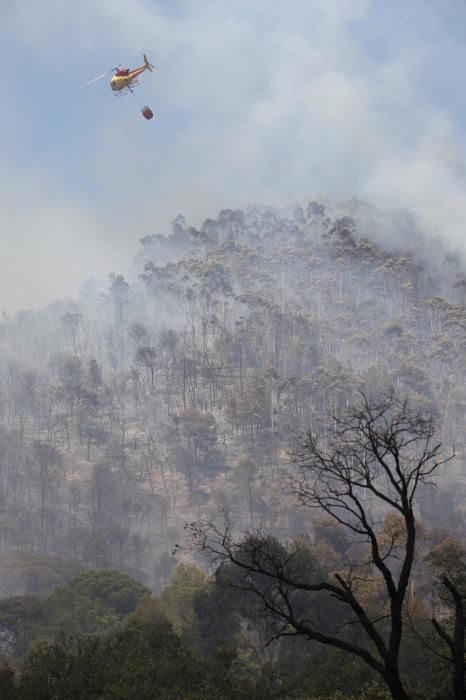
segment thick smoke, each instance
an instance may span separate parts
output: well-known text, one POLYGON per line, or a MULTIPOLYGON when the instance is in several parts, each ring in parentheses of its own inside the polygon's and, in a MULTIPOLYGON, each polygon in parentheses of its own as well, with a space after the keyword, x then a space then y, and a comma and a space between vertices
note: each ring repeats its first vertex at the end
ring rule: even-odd
POLYGON ((466 16, 457 3, 427 4, 412 0, 399 11, 368 0, 265 3, 186 2, 179 6, 146 0, 69 3, 49 0, 38 9, 32 1, 7 4, 3 25, 8 33, 3 46, 14 69, 6 78, 10 100, 0 116, 4 140, 0 170, 2 197, 14 205, 3 209, 1 287, 2 306, 12 310, 74 291, 78 277, 120 267, 140 235, 164 231, 179 210, 198 225, 216 209, 247 206, 252 201, 281 207, 318 189, 333 199, 364 198, 381 207, 409 207, 421 215, 424 228, 462 245, 464 212, 464 137, 459 127, 463 107, 455 95, 466 53, 458 30, 466 16), (157 115, 150 128, 139 118, 137 101, 115 102, 104 81, 80 93, 79 84, 118 62, 136 64, 144 48, 158 67, 141 88, 141 100, 150 101, 157 115), (9 183, 21 183, 19 203, 9 183))

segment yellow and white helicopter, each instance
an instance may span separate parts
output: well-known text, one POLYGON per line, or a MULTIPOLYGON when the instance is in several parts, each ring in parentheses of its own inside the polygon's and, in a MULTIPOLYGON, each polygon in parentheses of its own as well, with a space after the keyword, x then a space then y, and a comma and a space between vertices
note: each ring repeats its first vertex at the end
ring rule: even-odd
MULTIPOLYGON (((83 88, 107 76, 112 72, 115 72, 110 81, 110 85, 116 96, 122 96, 129 92, 133 93, 134 88, 140 84, 139 76, 147 70, 151 72, 154 70, 154 67, 149 61, 145 53, 143 56, 144 64, 134 69, 123 68, 120 64, 112 69, 87 82, 81 86, 83 88)), ((140 110, 146 119, 150 119, 154 116, 152 111, 147 105, 140 110)))

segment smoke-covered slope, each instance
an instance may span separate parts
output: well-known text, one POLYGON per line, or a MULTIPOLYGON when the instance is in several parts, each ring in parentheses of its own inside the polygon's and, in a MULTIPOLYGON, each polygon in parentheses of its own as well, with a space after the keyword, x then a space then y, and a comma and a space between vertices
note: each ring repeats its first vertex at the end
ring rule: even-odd
MULTIPOLYGON (((170 236, 148 236, 142 239, 133 280, 112 274, 107 283, 87 282, 78 300, 56 303, 39 312, 22 312, 0 324, 0 544, 6 563, 20 551, 38 556, 27 568, 44 566, 44 555, 82 562, 83 566, 113 566, 138 574, 156 588, 165 584, 174 563, 170 553, 186 521, 228 505, 243 528, 260 526, 292 535, 304 529, 301 514, 278 487, 284 456, 297 435, 340 406, 349 404, 357 391, 375 392, 394 386, 437 416, 440 438, 447 446, 454 445, 458 456, 449 482, 429 506, 432 523, 457 528, 463 493, 464 427, 466 408, 466 281, 461 260, 440 242, 427 239, 405 212, 380 212, 356 200, 339 204, 313 202, 284 211, 253 207, 244 212, 226 210, 196 231, 178 216, 170 236)), ((11 579, 4 575, 1 593, 11 592, 11 579)), ((35 578, 23 588, 33 593, 40 586, 35 578)))

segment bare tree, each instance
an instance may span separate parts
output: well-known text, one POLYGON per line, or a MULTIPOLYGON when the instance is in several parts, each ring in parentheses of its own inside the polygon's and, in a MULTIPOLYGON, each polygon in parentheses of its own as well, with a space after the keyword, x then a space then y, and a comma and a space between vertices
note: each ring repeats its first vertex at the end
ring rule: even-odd
POLYGON ((454 696, 455 700, 466 700, 465 658, 466 644, 465 636, 466 632, 466 548, 458 541, 450 537, 437 546, 426 556, 426 560, 430 566, 433 579, 432 595, 433 593, 431 623, 443 644, 433 644, 421 637, 422 640, 432 653, 446 663, 452 674, 454 696))
POLYGON ((466 597, 449 577, 445 575, 441 579, 442 584, 448 592, 450 596, 454 610, 454 616, 453 629, 449 630, 449 625, 442 624, 436 617, 432 617, 432 623, 437 633, 446 644, 448 648, 449 654, 448 661, 453 673, 453 680, 454 696, 456 700, 466 700, 465 671, 465 632, 466 624, 465 603, 466 597))
POLYGON ((260 533, 246 535, 241 541, 235 539, 232 525, 227 518, 222 527, 195 523, 190 526, 195 546, 203 551, 228 573, 222 577, 230 585, 256 595, 265 610, 280 623, 274 636, 302 635, 311 640, 335 647, 361 658, 384 680, 394 700, 408 700, 409 696, 401 676, 399 658, 403 633, 404 611, 415 554, 416 533, 415 496, 420 486, 429 486, 434 473, 448 460, 441 457, 433 419, 419 412, 393 393, 384 399, 370 400, 363 396, 359 407, 334 415, 322 438, 308 433, 301 449, 292 455, 297 468, 293 481, 293 491, 300 505, 325 513, 352 534, 353 546, 347 553, 348 559, 345 569, 327 576, 322 573, 312 557, 304 556, 302 547, 293 545, 286 548, 273 539, 260 533), (331 597, 340 615, 338 624, 319 614, 318 599, 327 607, 331 597), (367 592, 372 586, 378 590, 378 605, 371 602, 367 592), (390 513, 399 527, 384 528, 384 522, 390 513))
POLYGON ((47 553, 48 549, 49 524, 48 519, 48 501, 50 494, 54 468, 58 466, 61 462, 61 455, 57 449, 47 443, 36 441, 34 444, 34 455, 39 468, 38 480, 39 488, 39 506, 40 524, 41 546, 44 553, 47 553))

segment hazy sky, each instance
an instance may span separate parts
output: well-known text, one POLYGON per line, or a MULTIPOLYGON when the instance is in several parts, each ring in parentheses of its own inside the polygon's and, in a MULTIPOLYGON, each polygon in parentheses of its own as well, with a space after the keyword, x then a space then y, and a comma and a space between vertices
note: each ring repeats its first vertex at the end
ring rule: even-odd
POLYGON ((429 224, 462 245, 466 238, 466 3, 462 0, 407 0, 392 2, 369 0, 0 0, 0 54, 3 86, 0 119, 0 311, 39 305, 76 290, 83 278, 127 270, 141 235, 163 232, 179 212, 196 224, 224 207, 241 207, 256 203, 283 205, 319 191, 332 198, 361 197, 381 206, 405 205, 421 211, 429 224), (105 79, 81 90, 79 85, 119 63, 129 66, 139 65, 144 50, 158 69, 144 76, 136 97, 115 98, 105 79), (140 104, 149 103, 157 116, 147 123, 139 113, 140 104))

